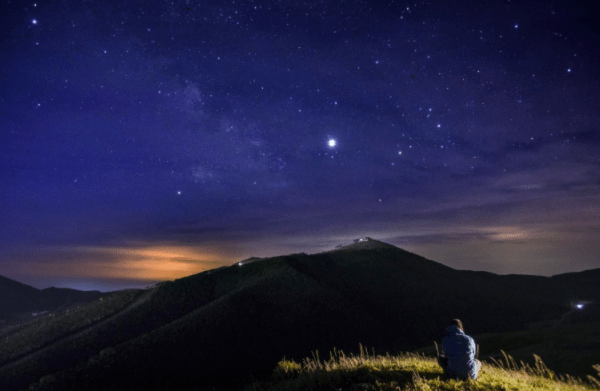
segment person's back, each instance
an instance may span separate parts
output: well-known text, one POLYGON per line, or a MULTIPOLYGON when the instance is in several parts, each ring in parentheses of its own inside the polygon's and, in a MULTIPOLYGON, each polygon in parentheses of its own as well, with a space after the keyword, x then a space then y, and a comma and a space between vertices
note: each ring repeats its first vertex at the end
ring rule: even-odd
POLYGON ((466 335, 462 329, 462 324, 456 319, 451 325, 447 327, 445 335, 442 341, 442 347, 444 355, 447 359, 447 363, 444 369, 447 375, 452 378, 467 379, 477 379, 478 373, 481 367, 481 363, 476 358, 476 346, 474 340, 470 336, 466 335))

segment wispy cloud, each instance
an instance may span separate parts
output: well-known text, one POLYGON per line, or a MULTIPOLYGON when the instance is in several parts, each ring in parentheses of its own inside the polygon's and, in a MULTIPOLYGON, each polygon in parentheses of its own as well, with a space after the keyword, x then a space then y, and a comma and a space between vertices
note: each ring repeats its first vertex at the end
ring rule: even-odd
MULTIPOLYGON (((64 279, 69 278, 79 280, 83 278, 104 279, 108 280, 123 279, 133 281, 154 281, 171 280, 197 273, 229 263, 233 263, 214 250, 205 246, 138 243, 131 243, 127 246, 70 246, 39 249, 29 254, 30 258, 27 263, 27 274, 35 278, 39 276, 64 279)), ((14 274, 24 273, 19 268, 19 263, 14 262, 10 268, 14 274)))

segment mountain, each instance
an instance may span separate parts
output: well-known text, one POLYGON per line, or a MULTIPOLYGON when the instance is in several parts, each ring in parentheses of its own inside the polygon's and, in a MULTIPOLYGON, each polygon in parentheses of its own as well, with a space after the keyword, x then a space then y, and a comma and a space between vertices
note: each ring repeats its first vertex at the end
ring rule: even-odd
POLYGON ((529 324, 557 319, 572 310, 572 300, 592 302, 600 300, 600 287, 597 283, 598 270, 551 277, 512 275, 503 276, 485 272, 459 271, 379 241, 369 240, 319 254, 295 254, 242 262, 165 283, 146 291, 122 310, 75 333, 70 333, 15 360, 8 359, 0 364, 0 390, 22 389, 34 381, 38 390, 149 390, 238 389, 249 380, 268 374, 281 358, 301 360, 317 349, 324 357, 333 347, 349 352, 356 351, 360 343, 381 353, 412 350, 439 340, 445 326, 454 318, 461 318, 471 334, 514 332, 526 329, 529 324))
POLYGON ((2 276, 0 276, 0 320, 3 320, 7 318, 12 314, 19 312, 23 312, 31 310, 34 304, 39 300, 40 294, 39 290, 30 286, 18 282, 2 276))
POLYGON ((42 290, 26 285, 0 275, 0 323, 5 322, 15 315, 37 311, 54 311, 62 307, 67 307, 79 303, 85 303, 98 298, 102 293, 98 291, 80 291, 71 289, 59 288, 49 288, 42 290))

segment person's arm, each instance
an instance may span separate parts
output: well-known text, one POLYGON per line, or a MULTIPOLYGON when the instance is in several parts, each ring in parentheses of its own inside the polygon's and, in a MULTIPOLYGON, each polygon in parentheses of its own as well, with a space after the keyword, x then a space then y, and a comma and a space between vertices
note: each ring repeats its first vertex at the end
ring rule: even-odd
POLYGON ((477 348, 474 339, 471 337, 469 337, 469 347, 468 351, 469 357, 471 360, 474 360, 476 355, 477 348))

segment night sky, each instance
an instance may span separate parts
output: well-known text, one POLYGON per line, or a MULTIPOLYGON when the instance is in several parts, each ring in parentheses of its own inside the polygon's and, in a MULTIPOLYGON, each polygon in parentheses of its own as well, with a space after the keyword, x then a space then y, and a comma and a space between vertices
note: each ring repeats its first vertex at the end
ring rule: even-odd
POLYGON ((255 256, 263 257, 302 252, 317 253, 368 235, 455 268, 501 273, 551 275, 600 267, 600 16, 598 3, 586 1, 310 1, 2 1, 0 13, 0 274, 39 288, 52 286, 106 290, 146 286, 160 280, 174 279, 255 256))

